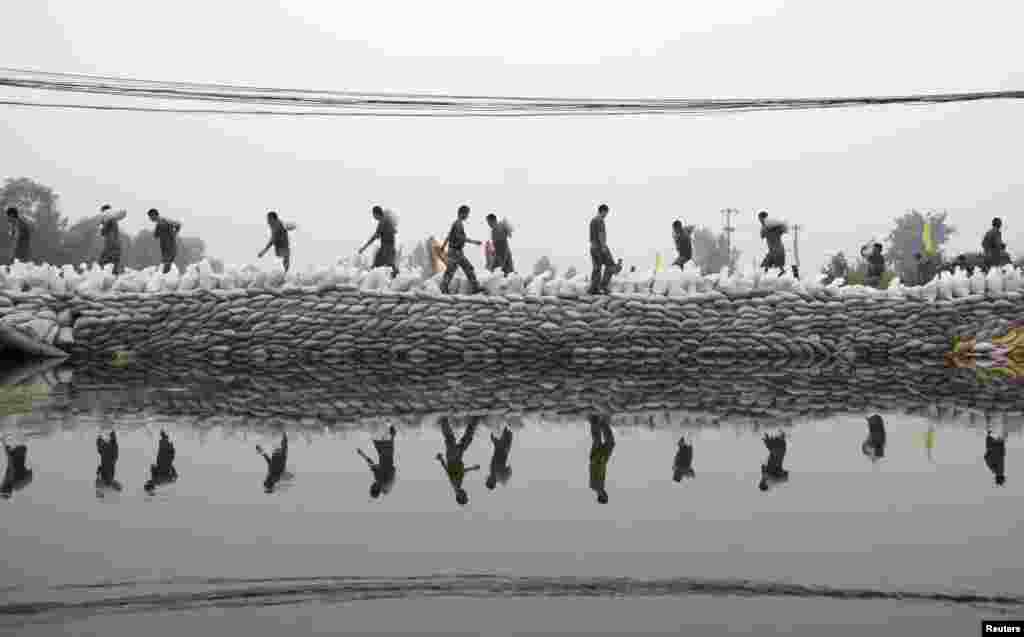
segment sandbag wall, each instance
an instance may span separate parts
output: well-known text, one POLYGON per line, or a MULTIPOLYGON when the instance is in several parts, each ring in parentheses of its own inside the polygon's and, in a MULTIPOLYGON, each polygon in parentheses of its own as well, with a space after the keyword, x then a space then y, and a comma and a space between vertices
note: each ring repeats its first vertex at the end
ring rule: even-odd
POLYGON ((937 357, 949 349, 951 336, 981 329, 997 330, 1024 315, 1024 299, 1019 292, 932 302, 883 296, 838 298, 833 296, 761 291, 730 295, 717 292, 682 298, 616 295, 608 297, 438 296, 421 292, 401 293, 360 291, 351 287, 329 285, 307 288, 203 290, 157 294, 130 293, 98 295, 0 294, 0 323, 15 318, 37 321, 46 338, 80 358, 108 358, 119 352, 144 358, 207 361, 222 365, 261 363, 286 365, 295 360, 340 362, 356 358, 408 359, 430 361, 519 358, 556 359, 673 361, 713 357, 817 359, 832 357, 937 357))

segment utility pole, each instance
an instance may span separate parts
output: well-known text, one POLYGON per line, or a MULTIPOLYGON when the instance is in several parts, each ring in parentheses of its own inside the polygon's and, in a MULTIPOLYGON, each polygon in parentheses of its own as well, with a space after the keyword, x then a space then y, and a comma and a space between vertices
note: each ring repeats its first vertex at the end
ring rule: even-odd
POLYGON ((793 242, 794 264, 799 272, 800 265, 799 252, 798 247, 799 233, 802 228, 801 224, 795 224, 792 226, 793 232, 793 242))
POLYGON ((731 219, 733 215, 739 214, 739 210, 732 208, 726 208, 721 210, 721 212, 723 219, 723 231, 727 239, 728 261, 730 266, 729 268, 730 274, 733 274, 732 262, 733 254, 733 243, 732 236, 735 229, 731 224, 731 219))

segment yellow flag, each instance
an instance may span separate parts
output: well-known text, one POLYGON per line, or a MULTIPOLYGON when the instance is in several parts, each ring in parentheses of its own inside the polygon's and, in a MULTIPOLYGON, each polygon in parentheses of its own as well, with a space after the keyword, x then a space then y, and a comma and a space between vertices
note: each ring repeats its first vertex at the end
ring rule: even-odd
POLYGON ((661 254, 657 253, 656 257, 655 272, 663 272, 665 269, 665 265, 664 260, 661 254))
POLYGON ((922 240, 925 254, 929 256, 932 256, 936 254, 937 250, 932 234, 931 221, 927 219, 924 224, 922 240))

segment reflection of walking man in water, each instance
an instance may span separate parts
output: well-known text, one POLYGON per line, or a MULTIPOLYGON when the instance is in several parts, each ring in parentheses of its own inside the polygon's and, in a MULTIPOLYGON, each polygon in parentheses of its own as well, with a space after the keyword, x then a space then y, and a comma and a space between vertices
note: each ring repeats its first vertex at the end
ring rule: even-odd
POLYGON ((886 441, 886 434, 884 426, 884 421, 880 415, 876 414, 867 419, 868 427, 868 438, 862 443, 862 453, 874 462, 884 457, 886 441))
POLYGON ((480 465, 474 465, 467 468, 464 463, 464 454, 470 445, 479 422, 479 417, 471 416, 462 437, 457 442, 448 417, 442 417, 440 422, 445 444, 445 452, 443 456, 440 452, 435 456, 445 470, 455 494, 457 503, 464 506, 468 503, 468 495, 462 485, 466 473, 481 469, 480 465))
POLYGON ((673 480, 680 483, 684 477, 691 478, 695 478, 695 473, 692 467, 693 455, 693 448, 683 435, 678 442, 678 446, 673 465, 673 480))
POLYGON ((372 441, 378 456, 379 463, 375 463, 360 448, 356 451, 368 464, 374 477, 374 481, 370 488, 370 494, 372 498, 378 498, 382 493, 386 495, 390 492, 395 480, 396 473, 395 458, 395 444, 396 430, 394 426, 390 426, 388 432, 390 437, 372 441))
POLYGON ((789 472, 783 468, 783 463, 787 449, 786 436, 781 432, 773 436, 765 433, 763 441, 769 452, 769 456, 765 464, 761 466, 762 477, 759 483, 759 489, 766 492, 771 486, 788 481, 789 472))
POLYGON ((111 431, 106 440, 101 436, 96 437, 97 450, 100 456, 100 464, 97 468, 97 486, 112 488, 118 491, 121 491, 121 484, 115 480, 116 464, 119 457, 119 447, 117 437, 115 432, 111 431))
POLYGON ((178 475, 176 469, 173 465, 176 453, 174 446, 170 441, 168 435, 161 429, 156 461, 150 468, 151 478, 144 484, 144 490, 152 494, 156 486, 172 483, 177 480, 178 475))
POLYGON ((261 446, 257 445, 256 449, 263 457, 267 461, 268 469, 267 475, 264 481, 264 488, 267 493, 271 493, 277 483, 281 480, 284 475, 287 461, 288 443, 287 433, 283 431, 281 444, 279 448, 274 451, 272 456, 268 456, 261 446))
POLYGON ((23 444, 12 447, 5 442, 4 447, 7 458, 7 464, 2 484, 0 484, 0 497, 10 498, 12 493, 25 487, 31 482, 33 473, 26 465, 27 455, 27 447, 23 444))
POLYGON ((505 426, 500 437, 495 437, 493 433, 490 435, 494 449, 490 465, 490 472, 485 484, 489 490, 493 490, 499 482, 504 486, 510 478, 511 474, 511 468, 508 464, 508 459, 510 454, 513 436, 511 430, 505 426))
POLYGON ((615 446, 614 435, 610 426, 611 420, 609 416, 593 414, 587 417, 590 423, 592 442, 589 464, 590 474, 590 487, 597 495, 597 501, 602 504, 608 503, 609 498, 605 487, 606 483, 607 466, 615 446))
POLYGON ((986 449, 984 457, 985 463, 995 476, 995 485, 1002 486, 1005 484, 1005 456, 1006 452, 1005 445, 1006 439, 1005 432, 1001 438, 994 438, 990 429, 986 434, 986 449))

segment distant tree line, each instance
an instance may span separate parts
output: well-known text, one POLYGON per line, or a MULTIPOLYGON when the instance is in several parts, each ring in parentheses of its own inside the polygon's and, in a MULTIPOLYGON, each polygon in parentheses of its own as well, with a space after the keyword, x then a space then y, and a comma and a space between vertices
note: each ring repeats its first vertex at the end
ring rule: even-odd
MULTIPOLYGON (((35 262, 56 265, 78 265, 82 263, 91 264, 97 260, 102 247, 102 240, 98 231, 99 226, 98 203, 95 214, 84 217, 73 223, 62 213, 58 196, 51 188, 27 178, 7 178, 0 192, 0 211, 13 206, 32 224, 32 257, 35 262)), ((160 263, 160 249, 151 229, 143 229, 133 236, 121 232, 122 262, 125 267, 139 269, 160 263)), ((180 269, 205 257, 205 243, 197 237, 180 236, 176 263, 180 269)), ((12 248, 5 226, 0 235, 0 261, 6 262, 12 248)))

